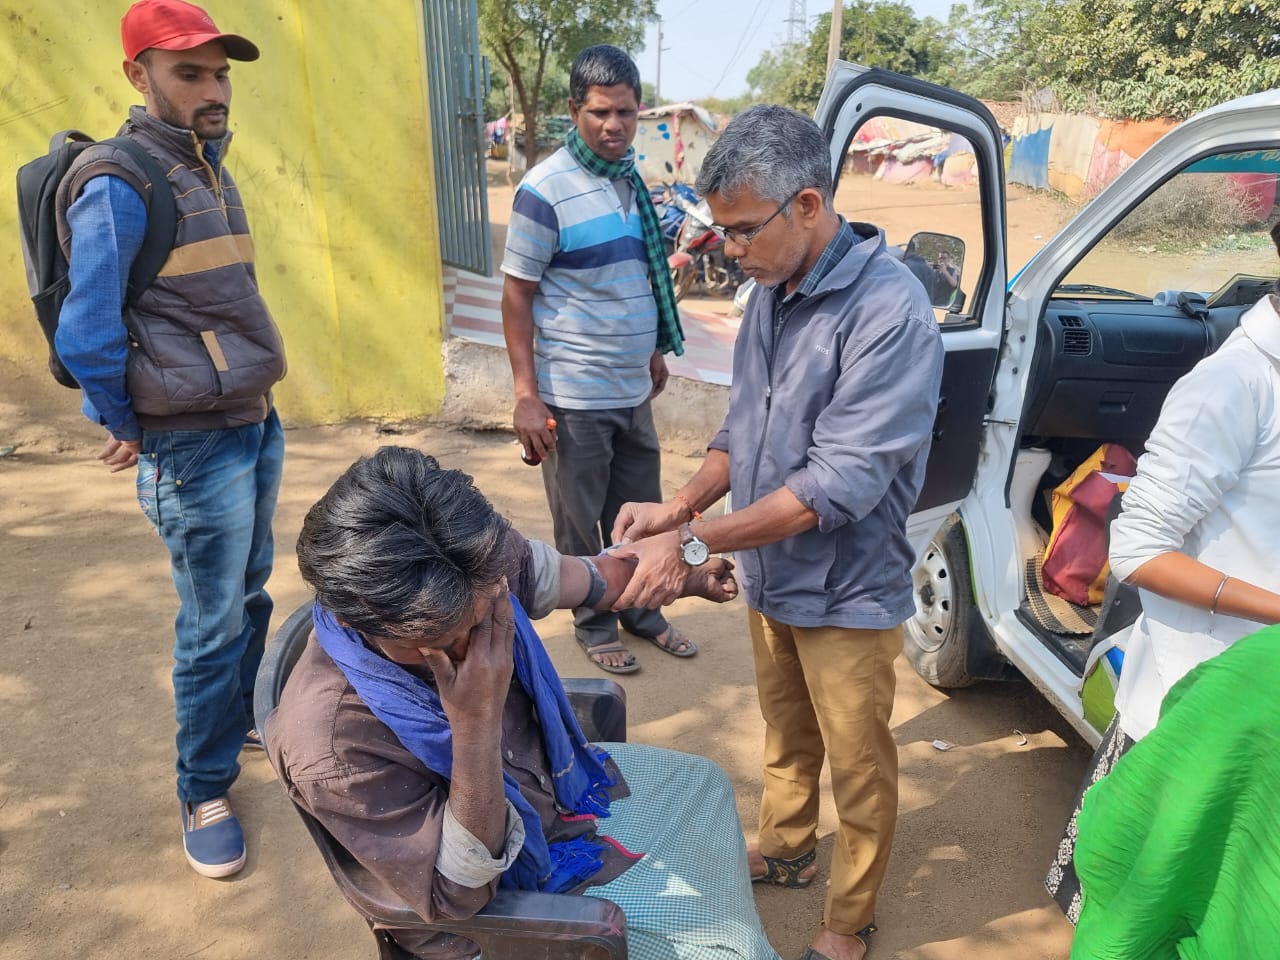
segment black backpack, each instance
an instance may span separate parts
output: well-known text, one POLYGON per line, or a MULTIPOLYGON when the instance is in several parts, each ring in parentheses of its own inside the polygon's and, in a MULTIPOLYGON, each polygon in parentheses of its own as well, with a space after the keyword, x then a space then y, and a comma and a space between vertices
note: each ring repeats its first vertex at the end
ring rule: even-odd
MULTIPOLYGON (((30 289, 38 320, 49 346, 49 371, 59 384, 74 388, 80 386, 57 356, 54 344, 61 309, 69 290, 68 264, 57 238, 56 199, 59 184, 80 152, 97 142, 78 130, 65 130, 53 136, 48 153, 21 166, 17 174, 18 213, 30 289)), ((148 205, 147 227, 141 249, 130 271, 125 303, 132 302, 152 283, 171 253, 176 235, 176 205, 163 168, 145 149, 131 139, 119 137, 101 142, 125 149, 140 165, 150 185, 161 185, 161 189, 150 189, 143 199, 148 205)))

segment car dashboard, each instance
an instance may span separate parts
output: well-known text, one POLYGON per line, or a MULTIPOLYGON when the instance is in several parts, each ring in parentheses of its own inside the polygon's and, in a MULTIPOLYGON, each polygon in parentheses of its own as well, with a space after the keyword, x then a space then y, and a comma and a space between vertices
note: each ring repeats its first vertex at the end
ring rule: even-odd
POLYGON ((1024 445, 1048 438, 1072 438, 1121 442, 1139 451, 1153 427, 1169 388, 1201 359, 1216 350, 1234 330, 1248 306, 1245 295, 1219 297, 1217 293, 1211 298, 1195 297, 1189 307, 1143 300, 1078 298, 1051 300, 1043 314, 1022 418, 1024 445))

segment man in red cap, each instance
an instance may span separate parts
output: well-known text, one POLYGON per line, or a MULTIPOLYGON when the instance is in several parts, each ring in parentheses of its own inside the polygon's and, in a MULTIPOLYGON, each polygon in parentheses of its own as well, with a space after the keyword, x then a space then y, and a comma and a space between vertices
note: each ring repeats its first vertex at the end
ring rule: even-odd
POLYGON ((85 415, 107 428, 108 438, 99 457, 112 473, 136 467, 139 504, 168 547, 179 600, 173 678, 177 711, 177 782, 186 859, 203 876, 224 877, 239 871, 246 860, 243 833, 226 794, 239 773, 238 752, 261 743, 252 727, 252 688, 273 607, 265 587, 274 560, 271 528, 284 454, 283 437, 270 389, 284 375, 285 361, 280 335, 258 290, 249 227, 237 188, 223 164, 230 138, 227 127, 231 92, 228 59, 255 60, 260 52, 248 39, 221 32, 203 9, 179 0, 138 0, 123 17, 124 73, 146 103, 132 108, 121 134, 142 146, 167 173, 167 181, 155 182, 129 152, 108 143, 84 149, 59 187, 59 234, 70 264, 70 290, 62 310, 56 344, 60 358, 82 386, 85 415), (141 291, 127 288, 132 266, 144 242, 151 189, 173 192, 178 220, 173 251, 153 282, 141 291))

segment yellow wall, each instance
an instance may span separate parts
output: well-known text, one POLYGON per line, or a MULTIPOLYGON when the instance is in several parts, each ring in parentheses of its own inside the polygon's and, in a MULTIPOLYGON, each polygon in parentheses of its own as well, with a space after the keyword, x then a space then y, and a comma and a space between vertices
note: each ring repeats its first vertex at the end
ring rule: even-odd
MULTIPOLYGON (((230 126, 237 132, 227 162, 244 195, 253 231, 261 289, 284 335, 290 368, 275 394, 283 416, 290 422, 324 422, 358 416, 404 418, 434 413, 444 399, 441 347, 444 325, 441 269, 423 66, 424 36, 419 3, 408 0, 381 3, 374 17, 346 0, 211 0, 205 6, 223 30, 244 34, 260 46, 263 58, 253 63, 232 63, 233 95, 230 126)), ((12 184, 17 165, 45 151, 52 132, 72 126, 99 138, 113 134, 137 96, 121 72, 119 21, 128 0, 0 0, 0 171, 8 192, 0 195, 0 356, 43 362, 43 343, 31 309, 21 257, 12 184)))

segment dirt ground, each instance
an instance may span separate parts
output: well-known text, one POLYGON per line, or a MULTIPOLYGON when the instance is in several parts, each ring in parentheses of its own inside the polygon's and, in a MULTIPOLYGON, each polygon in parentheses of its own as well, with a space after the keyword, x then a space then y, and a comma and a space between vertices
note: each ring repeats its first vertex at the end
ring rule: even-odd
MULTIPOLYGON (((961 285, 968 290, 981 271, 982 231, 980 207, 977 188, 950 188, 934 182, 891 184, 866 176, 844 173, 838 183, 835 199, 836 210, 850 220, 871 222, 884 229, 888 244, 904 244, 918 231, 941 232, 960 238, 965 242, 966 254, 961 285)), ((1006 198, 1008 276, 1013 276, 1076 211, 1076 207, 1049 194, 1028 189, 1016 184, 1008 184, 1006 198)), ((505 162, 489 160, 487 166, 489 211, 491 226, 491 247, 495 273, 501 263, 514 191, 505 162)), ((730 299, 702 297, 696 287, 692 295, 681 300, 681 306, 696 313, 723 314, 730 308, 730 299)))
MULTIPOLYGON (((171 632, 176 603, 163 547, 138 512, 129 473, 111 476, 95 461, 99 433, 78 415, 76 399, 35 368, 0 364, 0 452, 0 498, 0 732, 0 955, 7 960, 44 960, 49 957, 345 960, 374 955, 371 939, 357 916, 342 902, 262 756, 248 756, 233 795, 248 837, 249 864, 238 878, 223 882, 198 878, 183 861, 173 786, 171 632)), ((1010 960, 1066 957, 1071 931, 1039 885, 1089 752, 1051 708, 1025 684, 980 685, 948 695, 924 685, 901 660, 894 726, 901 754, 901 814, 897 841, 879 909, 874 956, 934 960, 977 956, 1010 960), (955 745, 945 753, 930 745, 937 738, 955 745)), ((741 819, 751 835, 758 808, 760 728, 741 601, 722 607, 688 599, 676 605, 673 617, 703 648, 692 661, 677 660, 637 641, 642 672, 622 679, 629 693, 631 739, 711 756, 735 783, 741 819)), ((386 442, 414 445, 474 474, 499 507, 528 535, 550 537, 538 474, 520 464, 510 435, 465 433, 427 422, 390 427, 361 422, 288 431, 288 456, 276 528, 278 561, 270 586, 279 622, 307 596, 293 561, 293 545, 305 510, 352 460, 386 442)), ((823 882, 803 891, 759 890, 756 898, 767 930, 784 959, 797 956, 821 918, 823 882)), ((545 620, 543 634, 562 673, 589 676, 593 671, 574 643, 567 614, 545 620)), ((664 462, 664 484, 672 490, 697 468, 697 459, 670 454, 664 462)), ((834 811, 823 805, 819 863, 829 862, 834 811)))
MULTIPOLYGON (((261 755, 248 756, 233 795, 248 836, 249 866, 233 881, 198 878, 183 861, 173 789, 172 623, 177 608, 163 547, 137 510, 130 473, 111 476, 94 460, 101 437, 79 414, 76 396, 52 384, 41 368, 0 362, 0 732, 0 958, 38 960, 50 957, 334 960, 374 955, 372 942, 360 919, 344 904, 261 755)), ((1027 684, 983 684, 946 695, 927 686, 900 659, 894 725, 902 761, 899 833, 878 913, 876 958, 1031 960, 1067 957, 1071 931, 1040 885, 1089 750, 1027 684), (955 745, 945 753, 930 745, 937 739, 955 745)), ((679 661, 640 641, 633 645, 644 669, 623 679, 629 695, 630 739, 710 756, 724 767, 736 787, 740 817, 752 836, 758 805, 762 725, 756 706, 742 604, 685 600, 672 609, 678 624, 702 646, 696 659, 679 661)), ((303 513, 354 458, 388 442, 417 446, 476 476, 482 489, 528 536, 551 536, 538 474, 520 464, 511 435, 458 432, 441 423, 385 425, 358 423, 288 430, 288 457, 276 524, 277 564, 270 586, 279 622, 307 597, 292 555, 303 513)), ((923 228, 969 237, 977 215, 973 194, 926 185, 885 190, 850 178, 836 198, 842 213, 883 224, 894 243, 923 228)), ((756 897, 767 932, 784 959, 798 956, 821 918, 824 883, 804 891, 758 890, 756 897)), ((1054 201, 1010 188, 1010 265, 1019 266, 1070 213, 1054 201)), ((594 671, 573 642, 570 617, 559 613, 544 621, 543 637, 563 674, 590 675, 594 671)), ((512 199, 503 164, 491 164, 490 206, 497 264, 512 199)), ((697 459, 669 452, 664 459, 664 485, 673 490, 697 468, 697 459)), ((834 810, 823 804, 819 864, 829 863, 834 810)), ((728 301, 689 301, 695 311, 722 312, 728 301)))

